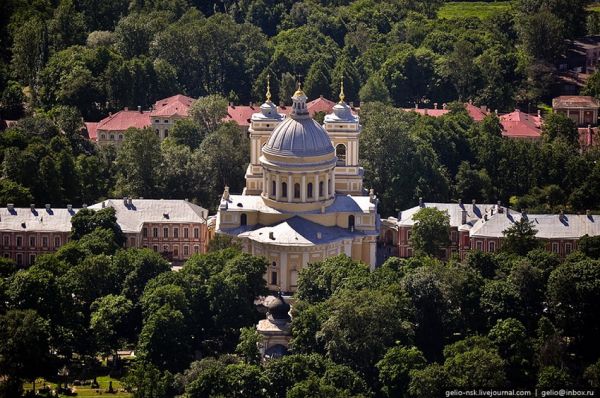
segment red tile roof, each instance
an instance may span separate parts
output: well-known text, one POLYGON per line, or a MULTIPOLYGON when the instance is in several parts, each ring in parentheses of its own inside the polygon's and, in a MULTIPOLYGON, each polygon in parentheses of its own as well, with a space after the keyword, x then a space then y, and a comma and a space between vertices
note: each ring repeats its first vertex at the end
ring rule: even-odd
POLYGON ((232 121, 236 122, 240 126, 250 126, 250 119, 253 113, 261 112, 259 106, 241 106, 229 105, 228 108, 228 113, 224 120, 227 121, 232 121))
POLYGON ((469 115, 474 121, 478 122, 483 120, 489 113, 489 111, 487 111, 486 107, 478 107, 470 103, 466 103, 465 108, 469 115))
POLYGON ((105 118, 100 121, 97 126, 97 130, 106 131, 124 131, 131 127, 138 128, 144 128, 151 125, 150 115, 151 111, 131 111, 126 108, 124 110, 120 111, 105 118))
POLYGON ((450 112, 450 110, 446 109, 440 109, 420 108, 405 108, 402 110, 409 112, 415 112, 421 115, 426 115, 434 117, 440 117, 450 112))
POLYGON ((541 117, 528 114, 517 109, 514 112, 498 116, 503 129, 502 135, 509 138, 516 138, 541 139, 541 127, 542 121, 541 117))
POLYGON ((97 139, 97 128, 99 124, 98 122, 84 122, 86 131, 87 129, 88 139, 96 141, 97 139))
POLYGON ((155 116, 166 117, 170 117, 174 116, 187 117, 188 115, 189 109, 195 100, 194 98, 189 97, 182 95, 176 95, 157 101, 154 105, 154 109, 151 114, 151 117, 157 117, 155 116))
POLYGON ((576 108, 591 108, 595 109, 600 107, 600 103, 596 98, 589 96, 560 96, 553 99, 552 103, 553 109, 576 108))

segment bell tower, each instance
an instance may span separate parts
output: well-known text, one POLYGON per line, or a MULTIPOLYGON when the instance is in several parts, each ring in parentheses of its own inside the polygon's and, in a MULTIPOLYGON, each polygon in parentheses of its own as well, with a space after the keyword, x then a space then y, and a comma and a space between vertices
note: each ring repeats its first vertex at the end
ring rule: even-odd
POLYGON ((249 195, 259 195, 263 189, 263 168, 259 160, 262 147, 268 140, 275 127, 284 119, 284 115, 278 113, 276 105, 271 101, 270 82, 270 76, 267 76, 267 83, 266 101, 260 107, 261 112, 252 114, 249 130, 250 146, 250 163, 245 174, 246 182, 246 186, 244 190, 244 194, 249 195))
POLYGON ((344 87, 342 79, 340 91, 339 101, 333 108, 333 113, 326 115, 324 119, 324 127, 328 133, 336 152, 337 162, 335 169, 335 191, 341 194, 362 195, 365 193, 363 187, 363 178, 364 172, 363 168, 359 166, 359 136, 361 131, 361 127, 358 116, 353 114, 352 110, 345 101, 344 87))

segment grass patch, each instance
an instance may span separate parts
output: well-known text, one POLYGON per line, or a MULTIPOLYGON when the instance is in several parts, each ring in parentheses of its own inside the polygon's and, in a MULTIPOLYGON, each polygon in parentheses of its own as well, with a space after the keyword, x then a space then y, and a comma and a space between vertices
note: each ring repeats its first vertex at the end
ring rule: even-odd
POLYGON ((594 12, 600 12, 600 2, 596 2, 591 4, 587 7, 588 12, 589 11, 594 12))
MULTIPOLYGON (((461 1, 457 2, 447 2, 441 7, 438 13, 438 18, 454 19, 461 18, 468 18, 473 17, 481 19, 486 19, 507 11, 510 9, 510 1, 485 2, 481 1, 474 2, 461 1)), ((599 4, 599 12, 600 10, 600 2, 599 4)))
MULTIPOLYGON (((128 398, 134 396, 130 393, 120 391, 123 387, 120 381, 117 379, 112 378, 108 376, 98 376, 97 380, 100 387, 97 392, 89 386, 74 386, 70 384, 68 385, 78 394, 73 397, 80 398, 92 398, 105 397, 128 398), (113 388, 117 393, 111 394, 107 393, 108 388, 111 381, 113 388)), ((36 389, 39 389, 46 385, 55 390, 57 385, 55 382, 51 382, 41 378, 36 380, 36 389)), ((31 390, 32 386, 31 382, 26 382, 23 387, 25 391, 31 390)), ((60 395, 61 398, 69 396, 64 395, 60 395)))

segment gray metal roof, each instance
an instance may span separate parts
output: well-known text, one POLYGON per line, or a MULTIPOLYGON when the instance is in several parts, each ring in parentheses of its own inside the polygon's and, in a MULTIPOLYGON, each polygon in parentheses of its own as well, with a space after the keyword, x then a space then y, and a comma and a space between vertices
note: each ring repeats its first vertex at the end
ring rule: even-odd
POLYGON ((0 230, 14 232, 71 232, 71 218, 79 210, 60 208, 47 210, 46 208, 37 209, 25 208, 15 208, 11 211, 6 207, 0 208, 0 230))
MULTIPOLYGON (((340 212, 353 212, 372 213, 376 211, 376 205, 370 202, 370 196, 336 195, 335 200, 331 205, 325 208, 325 213, 340 212)), ((283 212, 266 205, 263 199, 260 195, 230 195, 227 204, 227 211, 243 212, 256 211, 264 213, 281 214, 283 212)), ((313 211, 302 212, 302 214, 316 214, 322 212, 319 210, 311 210, 313 211)), ((221 200, 221 207, 225 206, 225 201, 221 200)))
POLYGON ((450 223, 451 227, 459 227, 463 226, 467 227, 473 224, 477 221, 482 218, 485 213, 493 208, 496 209, 498 205, 490 204, 470 204, 448 203, 432 203, 424 202, 422 206, 416 206, 407 210, 402 211, 400 220, 398 220, 398 225, 403 226, 410 226, 414 225, 413 217, 417 212, 423 208, 435 208, 441 211, 447 211, 450 217, 450 223), (463 210, 467 211, 466 219, 467 223, 463 225, 462 218, 463 210))
MULTIPOLYGON (((529 221, 533 222, 534 227, 538 232, 536 236, 543 239, 578 239, 586 234, 592 236, 600 235, 600 216, 596 215, 581 215, 567 214, 563 215, 553 214, 528 214, 527 217, 529 221)), ((503 237, 503 231, 510 227, 516 222, 521 220, 523 214, 508 209, 503 213, 488 216, 487 221, 483 219, 479 220, 473 227, 470 232, 470 237, 503 237)))
POLYGON ((281 156, 294 157, 308 157, 325 155, 334 153, 334 149, 327 133, 324 128, 311 118, 296 118, 290 117, 277 126, 271 135, 268 142, 263 148, 263 152, 268 154, 281 156))
POLYGON ((276 224, 241 233, 239 237, 246 237, 257 242, 281 246, 313 246, 325 244, 345 239, 350 239, 357 236, 363 236, 372 235, 374 232, 353 230, 355 231, 350 233, 350 230, 337 227, 328 227, 310 221, 298 216, 295 216, 291 218, 276 224))
POLYGON ((131 205, 126 205, 123 199, 110 199, 104 202, 99 203, 89 207, 90 209, 99 210, 103 208, 103 203, 105 207, 113 207, 116 211, 117 221, 123 232, 140 232, 144 223, 205 223, 208 216, 208 210, 184 200, 174 200, 132 199, 131 205))

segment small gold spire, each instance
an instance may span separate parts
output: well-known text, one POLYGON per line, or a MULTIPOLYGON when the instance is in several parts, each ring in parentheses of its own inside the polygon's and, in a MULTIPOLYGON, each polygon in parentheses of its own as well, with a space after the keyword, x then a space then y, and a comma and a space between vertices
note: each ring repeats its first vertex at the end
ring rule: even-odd
POLYGON ((267 77, 267 89, 266 96, 267 102, 270 102, 271 100, 270 83, 270 74, 268 74, 267 77))
POLYGON ((298 86, 296 92, 295 91, 294 96, 301 96, 305 95, 301 87, 301 82, 298 82, 298 86))
POLYGON ((340 102, 341 103, 343 103, 345 98, 344 90, 344 86, 343 77, 341 80, 341 87, 339 96, 340 102))

